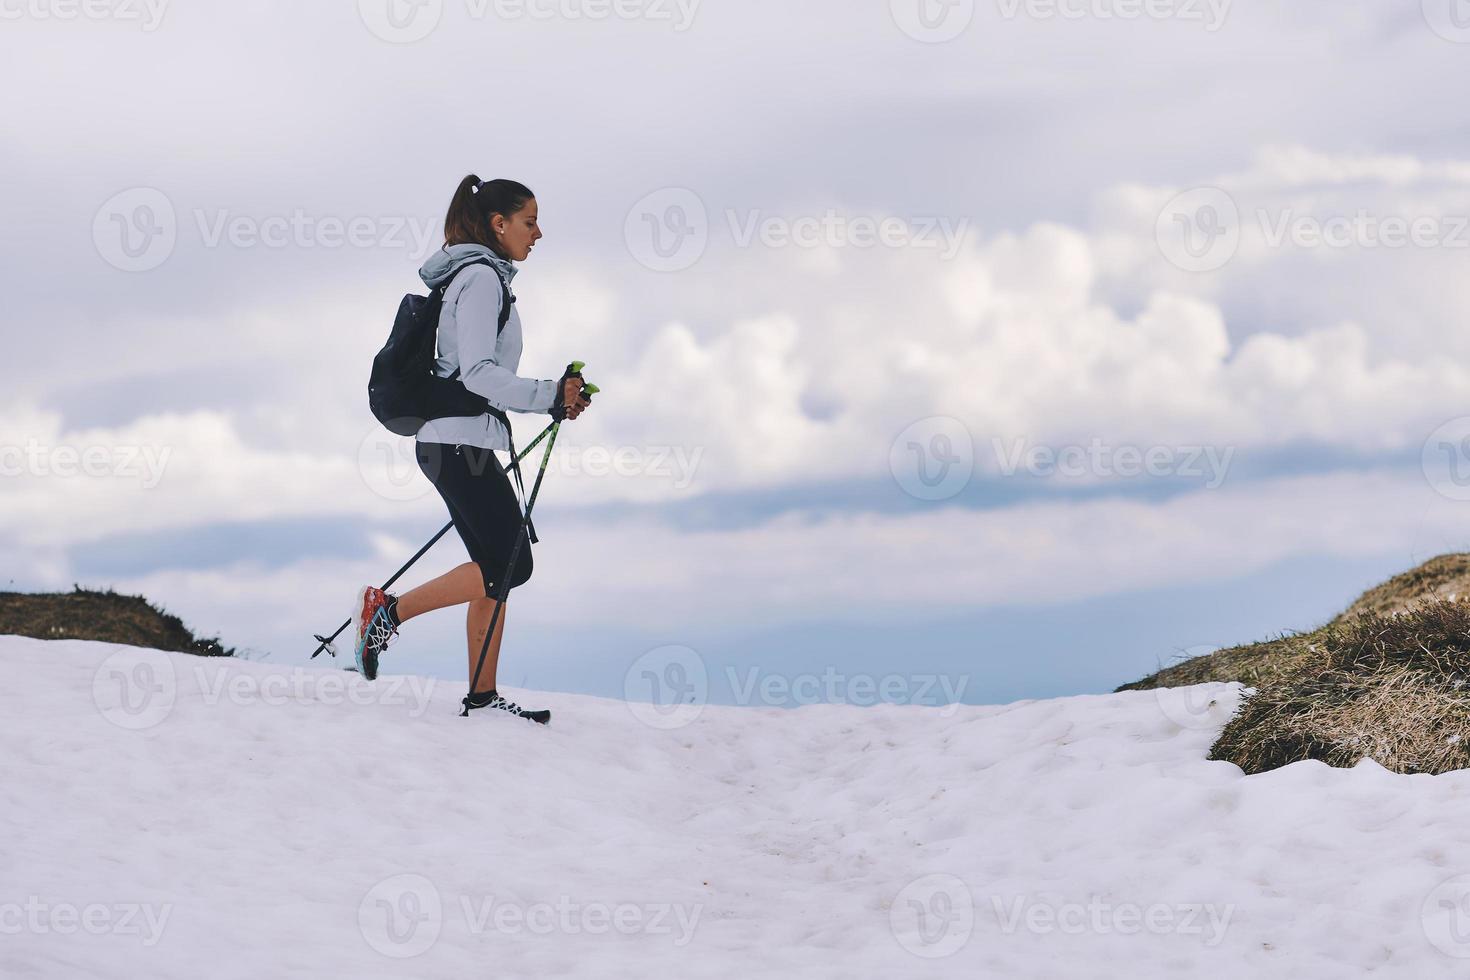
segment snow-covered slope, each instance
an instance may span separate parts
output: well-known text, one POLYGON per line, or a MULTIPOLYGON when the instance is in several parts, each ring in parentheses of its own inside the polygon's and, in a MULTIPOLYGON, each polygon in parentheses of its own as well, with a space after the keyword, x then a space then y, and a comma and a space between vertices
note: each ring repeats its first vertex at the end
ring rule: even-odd
POLYGON ((1470 776, 1401 777, 1370 764, 1344 772, 1309 763, 1251 779, 1204 755, 1239 692, 1224 686, 952 709, 818 706, 793 710, 708 707, 683 728, 653 728, 623 703, 562 694, 521 698, 556 712, 549 730, 512 718, 456 717, 458 686, 386 680, 372 686, 335 670, 305 671, 97 644, 0 637, 0 725, 5 745, 0 805, 0 977, 222 977, 1127 977, 1465 977, 1470 961, 1470 776))

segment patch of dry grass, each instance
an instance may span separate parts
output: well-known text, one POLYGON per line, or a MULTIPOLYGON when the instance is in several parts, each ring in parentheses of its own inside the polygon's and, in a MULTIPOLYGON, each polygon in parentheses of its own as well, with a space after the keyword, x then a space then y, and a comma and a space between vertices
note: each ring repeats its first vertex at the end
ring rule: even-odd
POLYGON ((1305 633, 1284 634, 1274 639, 1222 649, 1209 654, 1190 658, 1164 668, 1138 681, 1120 686, 1117 690, 1124 691, 1187 686, 1210 682, 1238 681, 1255 688, 1277 681, 1292 673, 1310 653, 1322 630, 1305 633))
POLYGON ((1120 686, 1117 691, 1186 686, 1200 683, 1237 681, 1257 688, 1292 676, 1329 627, 1344 624, 1366 612, 1385 614, 1404 611, 1426 598, 1470 597, 1470 553, 1453 553, 1437 556, 1364 592, 1342 613, 1324 627, 1305 632, 1288 632, 1269 640, 1232 647, 1164 667, 1138 681, 1120 686))
POLYGON ((1425 599, 1396 614, 1369 612, 1329 623, 1290 673, 1262 686, 1246 700, 1214 745, 1210 758, 1232 762, 1248 773, 1262 772, 1308 758, 1347 768, 1368 757, 1391 770, 1403 773, 1441 773, 1470 766, 1470 600, 1425 599))
POLYGON ((210 656, 233 656, 235 651, 223 646, 217 638, 199 638, 188 629, 179 618, 156 608, 140 596, 125 596, 112 591, 100 592, 75 587, 72 593, 32 593, 0 592, 0 634, 22 635, 43 639, 81 639, 117 643, 210 656))

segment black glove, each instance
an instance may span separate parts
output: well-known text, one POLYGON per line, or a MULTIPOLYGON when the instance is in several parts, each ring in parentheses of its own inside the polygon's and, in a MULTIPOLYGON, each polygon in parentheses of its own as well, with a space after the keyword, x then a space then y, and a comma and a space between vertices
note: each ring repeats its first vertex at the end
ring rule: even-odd
MULTIPOLYGON (((558 422, 563 421, 566 417, 565 393, 567 380, 574 377, 585 381, 580 371, 574 373, 569 364, 567 369, 557 384, 555 403, 549 413, 554 420, 558 422)), ((579 396, 585 401, 590 402, 590 395, 584 393, 579 396)))

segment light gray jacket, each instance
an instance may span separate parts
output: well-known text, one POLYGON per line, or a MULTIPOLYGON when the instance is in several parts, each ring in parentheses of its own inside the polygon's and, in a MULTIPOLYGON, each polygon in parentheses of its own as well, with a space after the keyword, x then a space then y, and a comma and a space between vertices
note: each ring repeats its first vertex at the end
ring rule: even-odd
MULTIPOLYGON (((522 351, 522 331, 516 304, 512 304, 507 324, 497 338, 496 331, 503 297, 496 270, 508 286, 518 271, 514 265, 480 244, 451 245, 436 252, 421 268, 420 277, 432 289, 453 278, 445 294, 438 327, 436 375, 447 378, 460 369, 459 380, 471 391, 486 398, 491 405, 504 411, 548 413, 555 404, 557 381, 522 378, 515 374, 522 351), (495 266, 477 265, 465 268, 470 262, 487 259, 495 266)), ((509 449, 509 438, 504 426, 491 414, 435 419, 425 422, 415 437, 421 442, 461 444, 500 450, 509 449)))

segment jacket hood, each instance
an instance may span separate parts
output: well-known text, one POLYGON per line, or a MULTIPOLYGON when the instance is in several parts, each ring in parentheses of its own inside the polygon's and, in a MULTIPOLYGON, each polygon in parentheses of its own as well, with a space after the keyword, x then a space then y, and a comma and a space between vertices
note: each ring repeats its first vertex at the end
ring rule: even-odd
POLYGON ((462 268, 475 262, 489 260, 497 269, 508 285, 519 270, 510 262, 500 257, 487 247, 479 244, 461 244, 443 247, 432 255, 419 270, 420 277, 430 289, 435 289, 449 280, 462 268))

